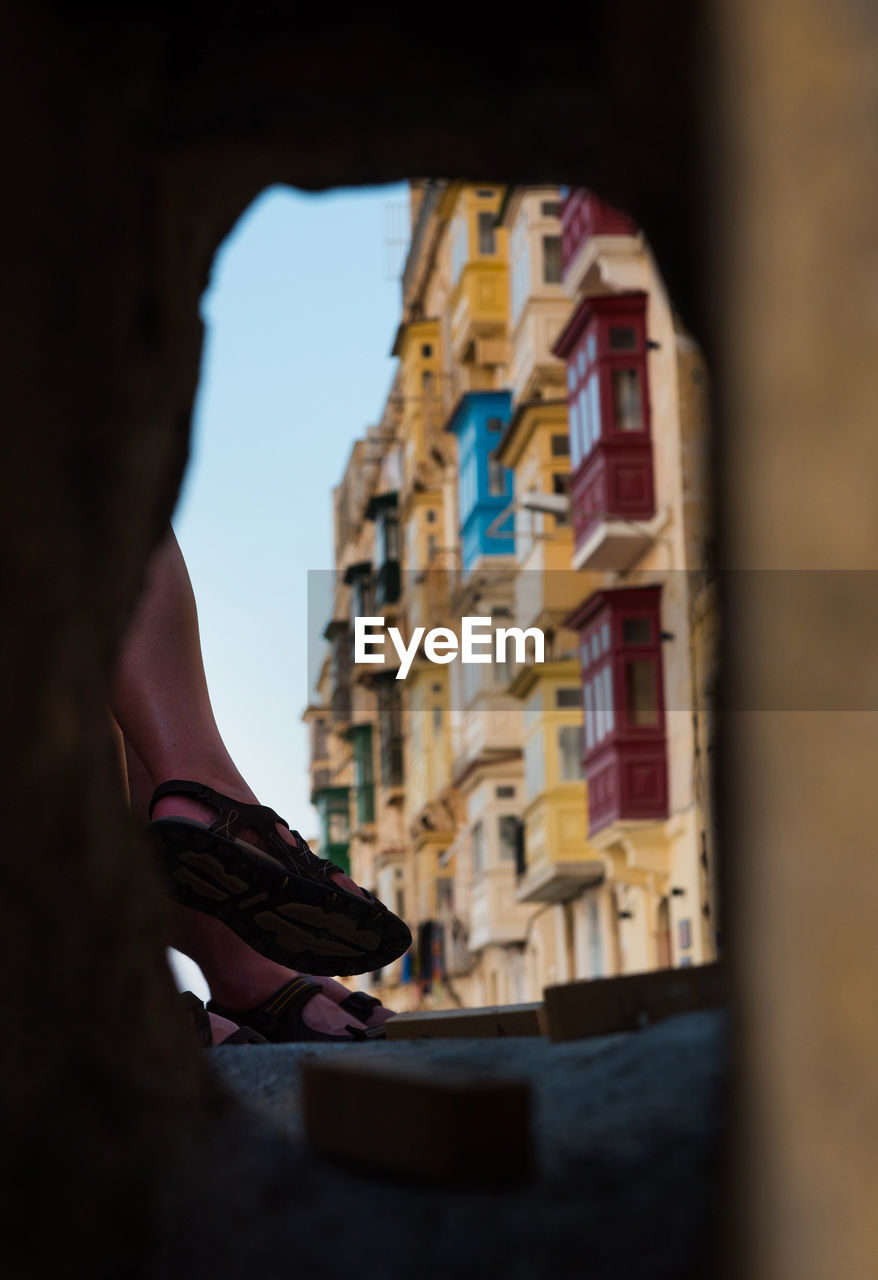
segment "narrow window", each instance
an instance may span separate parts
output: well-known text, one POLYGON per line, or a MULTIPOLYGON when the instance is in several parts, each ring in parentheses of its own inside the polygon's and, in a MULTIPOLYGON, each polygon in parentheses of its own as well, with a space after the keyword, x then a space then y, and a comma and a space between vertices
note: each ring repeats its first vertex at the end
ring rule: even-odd
POLYGON ((604 693, 606 725, 608 734, 612 732, 614 727, 614 713, 612 691, 612 674, 610 665, 606 665, 603 669, 604 693))
POLYGON ((543 278, 545 284, 559 284, 562 278, 561 236, 542 236, 543 248, 543 278))
POLYGON ((544 217, 556 217, 560 216, 560 201, 541 201, 541 215, 544 217))
POLYGON ((582 456, 587 457, 591 450, 591 420, 589 395, 587 384, 580 389, 578 400, 582 456))
POLYGON ((472 867, 473 875, 480 875, 484 868, 484 833, 482 821, 478 820, 472 829, 472 867))
POLYGON ((488 463, 489 485, 489 492, 491 496, 505 496, 506 492, 507 480, 506 468, 493 455, 489 455, 488 463))
POLYGON ((515 861, 518 835, 518 818, 514 815, 505 815, 499 815, 498 824, 499 848, 499 856, 502 861, 515 861))
POLYGON ((599 440, 601 432, 600 401, 598 375, 593 372, 590 377, 588 387, 591 418, 591 441, 594 445, 599 440))
POLYGON ((643 431, 643 422, 640 377, 638 369, 614 369, 612 373, 613 399, 615 426, 617 430, 626 432, 643 431))
POLYGON ((579 415, 576 404, 571 404, 569 408, 569 433, 571 457, 571 464, 574 470, 577 468, 582 457, 582 451, 580 442, 579 415))
POLYGON ((483 211, 478 213, 478 252, 483 255, 493 255, 495 251, 495 214, 483 211))
POLYGON ((553 434, 551 438, 551 454, 556 457, 561 456, 569 456, 570 450, 570 444, 568 435, 564 434, 553 434))
POLYGON ((609 351, 629 351, 637 349, 637 336, 636 329, 632 326, 611 326, 609 328, 609 351))
POLYGON ((584 777, 582 762, 584 750, 584 731, 582 725, 561 726, 558 731, 558 744, 560 777, 561 781, 577 781, 584 777))
POLYGON ((625 663, 626 703, 628 721, 632 726, 643 727, 654 727, 659 723, 656 670, 654 660, 634 660, 625 663))
MULTIPOLYGON (((567 496, 569 492, 569 475, 554 473, 552 479, 553 482, 552 493, 558 496, 567 496)), ((556 527, 567 524, 567 515, 565 512, 555 513, 556 527)))
POLYGON ((606 729, 604 699, 604 685, 600 672, 593 680, 595 700, 595 717, 596 721, 595 732, 596 741, 601 742, 606 734, 606 729))
POLYGON ((648 645, 652 640, 652 632, 649 618, 625 618, 623 622, 623 644, 648 645))

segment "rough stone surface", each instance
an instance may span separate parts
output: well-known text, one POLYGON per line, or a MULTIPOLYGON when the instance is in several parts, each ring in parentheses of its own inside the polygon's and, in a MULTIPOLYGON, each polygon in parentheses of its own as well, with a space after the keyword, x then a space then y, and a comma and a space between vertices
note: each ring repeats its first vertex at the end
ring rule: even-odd
POLYGON ((723 1013, 686 1014, 641 1032, 554 1045, 543 1040, 395 1042, 348 1046, 327 1045, 253 1046, 210 1051, 218 1075, 246 1105, 222 1138, 169 1194, 171 1215, 157 1273, 174 1279, 193 1274, 283 1280, 290 1276, 439 1277, 580 1280, 676 1280, 714 1275, 712 1219, 726 1080, 726 1025, 723 1013), (353 1054, 463 1069, 486 1077, 527 1077, 534 1091, 537 1175, 530 1183, 501 1190, 453 1190, 363 1174, 316 1155, 303 1144, 299 1071, 303 1059, 353 1054))

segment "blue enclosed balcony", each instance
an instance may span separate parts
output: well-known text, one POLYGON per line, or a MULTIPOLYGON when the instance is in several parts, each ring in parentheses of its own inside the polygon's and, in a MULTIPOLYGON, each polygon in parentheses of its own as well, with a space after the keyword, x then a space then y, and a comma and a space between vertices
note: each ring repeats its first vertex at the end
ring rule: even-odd
POLYGON ((465 575, 484 557, 509 556, 514 552, 514 522, 512 513, 496 527, 491 528, 497 518, 512 503, 514 492, 513 473, 496 459, 496 450, 511 415, 511 392, 501 391, 470 391, 461 397, 446 428, 458 438, 458 459, 459 530, 462 552, 462 565, 465 575))

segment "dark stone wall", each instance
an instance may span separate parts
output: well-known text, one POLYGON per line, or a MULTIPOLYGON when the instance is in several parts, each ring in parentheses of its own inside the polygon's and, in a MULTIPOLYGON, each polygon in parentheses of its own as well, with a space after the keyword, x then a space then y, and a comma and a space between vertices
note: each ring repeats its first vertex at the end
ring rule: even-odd
POLYGON ((107 738, 105 695, 113 656, 136 600, 148 556, 172 510, 185 462, 202 336, 197 307, 217 246, 250 201, 273 181, 315 189, 424 175, 587 184, 632 213, 646 229, 689 326, 710 346, 713 322, 702 259, 707 45, 695 1, 601 0, 540 23, 537 43, 512 17, 464 5, 328 8, 290 3, 6 3, 0 14, 0 86, 3 130, 4 486, 0 515, 4 807, 0 901, 0 969, 5 1023, 0 1098, 3 1235, 17 1275, 42 1274, 42 1263, 59 1249, 94 1277, 147 1269, 153 1191, 223 1104, 181 1022, 165 965, 161 895, 125 813, 107 738), (20 1223, 36 1204, 52 1229, 22 1236, 20 1223))

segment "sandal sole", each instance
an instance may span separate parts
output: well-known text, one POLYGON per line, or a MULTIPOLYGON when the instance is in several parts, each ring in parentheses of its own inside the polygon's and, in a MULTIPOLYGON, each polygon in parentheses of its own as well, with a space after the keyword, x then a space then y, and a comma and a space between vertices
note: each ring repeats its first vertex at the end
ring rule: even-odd
POLYGON ((251 845, 222 837, 194 821, 183 819, 157 819, 146 828, 156 842, 160 864, 173 900, 219 919, 252 948, 268 958, 302 972, 323 976, 350 976, 379 969, 399 958, 410 947, 412 939, 407 925, 383 906, 350 893, 327 880, 325 884, 288 871, 276 859, 251 845))

